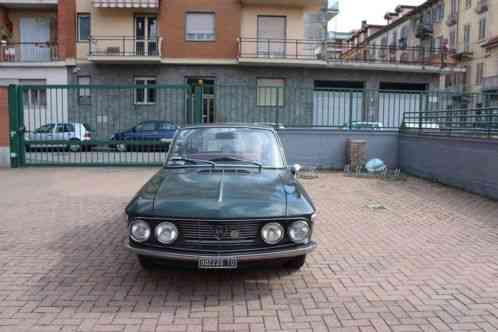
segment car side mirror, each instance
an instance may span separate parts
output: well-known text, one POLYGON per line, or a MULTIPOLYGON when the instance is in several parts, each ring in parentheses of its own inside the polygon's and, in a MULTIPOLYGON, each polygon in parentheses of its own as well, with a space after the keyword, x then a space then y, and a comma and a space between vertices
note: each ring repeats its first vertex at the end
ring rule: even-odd
POLYGON ((301 165, 297 164, 295 164, 290 167, 290 170, 294 177, 297 177, 298 174, 301 169, 301 165))

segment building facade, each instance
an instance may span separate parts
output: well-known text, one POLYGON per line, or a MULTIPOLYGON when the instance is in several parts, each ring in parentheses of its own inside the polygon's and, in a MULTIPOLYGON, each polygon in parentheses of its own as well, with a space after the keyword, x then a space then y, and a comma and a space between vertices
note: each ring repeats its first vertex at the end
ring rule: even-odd
MULTIPOLYGON (((89 123, 96 133, 96 138, 108 139, 115 132, 129 128, 141 120, 152 119, 167 119, 181 125, 188 122, 241 121, 276 121, 291 125, 340 127, 347 120, 334 116, 339 112, 353 114, 356 120, 381 122, 395 105, 381 98, 368 96, 365 92, 343 93, 340 89, 373 90, 423 91, 437 89, 439 75, 455 70, 438 62, 383 58, 367 59, 349 54, 343 42, 339 45, 327 39, 327 24, 338 12, 337 1, 328 0, 35 0, 27 7, 27 0, 0 0, 0 28, 5 26, 0 59, 0 77, 5 84, 16 83, 28 86, 24 103, 26 128, 31 131, 44 123, 65 120, 89 123), (71 84, 66 88, 35 88, 40 85, 71 84), (195 107, 201 113, 178 117, 195 107), (195 95, 199 88, 202 92, 200 102, 195 95), (187 87, 188 91, 176 91, 187 87)), ((382 27, 364 25, 357 48, 382 27)), ((408 103, 412 109, 419 109, 422 102, 412 98, 408 103)), ((392 126, 398 128, 402 120, 398 115, 392 126)))
MULTIPOLYGON (((451 92, 466 93, 496 92, 498 88, 498 0, 428 0, 418 7, 398 6, 394 12, 385 14, 386 25, 367 38, 363 43, 363 49, 372 49, 380 47, 384 56, 403 57, 407 60, 430 56, 434 63, 438 63, 438 58, 442 53, 447 53, 446 62, 441 64, 458 67, 465 70, 446 71, 441 77, 439 89, 451 92)), ((356 45, 353 39, 350 44, 356 45)))

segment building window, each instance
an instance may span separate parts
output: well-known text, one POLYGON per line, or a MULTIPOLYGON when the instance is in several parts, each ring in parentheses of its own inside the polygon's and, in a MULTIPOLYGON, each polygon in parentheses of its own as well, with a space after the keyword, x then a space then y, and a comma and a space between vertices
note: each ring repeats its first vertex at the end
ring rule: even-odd
POLYGON ((476 67, 476 85, 480 85, 482 81, 484 72, 484 63, 478 63, 476 67))
POLYGON ((215 13, 187 13, 186 16, 186 37, 185 37, 187 41, 215 41, 215 13))
POLYGON ((456 33, 455 29, 452 29, 449 34, 449 44, 448 46, 450 50, 454 50, 456 45, 456 33))
POLYGON ((458 12, 458 1, 460 0, 451 0, 450 3, 450 13, 452 16, 457 14, 458 12))
POLYGON ((472 72, 471 70, 472 66, 470 65, 466 65, 465 68, 465 73, 464 82, 466 85, 470 85, 471 83, 471 77, 472 72))
POLYGON ((470 9, 472 6, 472 0, 465 0, 465 7, 466 9, 470 9))
POLYGON ((20 80, 20 84, 30 86, 23 88, 23 106, 30 109, 46 108, 47 104, 47 91, 45 86, 46 82, 45 80, 20 80), (35 87, 39 85, 39 88, 35 87))
POLYGON ((284 106, 284 99, 285 79, 257 79, 257 106, 284 106))
MULTIPOLYGON (((91 103, 91 97, 90 88, 83 88, 79 87, 78 90, 78 103, 81 105, 90 105, 91 103)), ((90 76, 78 76, 77 79, 77 84, 80 86, 86 85, 90 85, 90 76)))
POLYGON ((486 38, 486 17, 481 17, 479 21, 479 40, 482 40, 486 38))
POLYGON ((88 41, 90 36, 90 15, 88 14, 78 14, 77 19, 77 40, 80 41, 88 41))
MULTIPOLYGON (((286 53, 286 45, 285 41, 287 37, 287 18, 284 16, 265 16, 259 15, 257 18, 257 37, 258 41, 257 46, 257 51, 258 55, 268 57, 273 56, 280 57, 284 57, 286 53)), ((361 34, 359 38, 363 37, 361 34)), ((361 42, 360 38, 359 42, 361 42)))
POLYGON ((470 50, 470 34, 471 28, 470 24, 468 24, 464 26, 464 52, 469 52, 470 50))
POLYGON ((156 88, 148 86, 155 86, 157 81, 155 77, 135 77, 135 85, 140 86, 144 86, 135 88, 135 104, 154 104, 156 101, 156 88))

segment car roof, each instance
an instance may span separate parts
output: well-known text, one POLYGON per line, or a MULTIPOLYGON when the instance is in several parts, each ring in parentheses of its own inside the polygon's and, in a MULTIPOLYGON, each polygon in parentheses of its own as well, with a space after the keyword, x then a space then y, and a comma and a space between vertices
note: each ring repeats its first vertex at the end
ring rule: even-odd
POLYGON ((211 123, 207 124, 203 124, 191 125, 180 128, 183 130, 186 129, 210 128, 242 128, 259 129, 263 129, 272 131, 276 131, 272 125, 268 124, 264 124, 258 123, 254 124, 248 123, 211 123))

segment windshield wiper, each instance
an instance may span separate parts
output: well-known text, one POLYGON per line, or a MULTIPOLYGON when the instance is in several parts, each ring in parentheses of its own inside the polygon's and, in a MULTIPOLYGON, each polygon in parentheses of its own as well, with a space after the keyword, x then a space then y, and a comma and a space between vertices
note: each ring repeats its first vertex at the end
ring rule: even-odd
POLYGON ((211 159, 211 161, 228 161, 241 162, 250 164, 258 166, 260 168, 262 168, 263 164, 255 161, 247 160, 239 158, 233 157, 225 156, 223 157, 222 157, 211 159))
MULTIPOLYGON (((213 167, 216 167, 216 163, 214 161, 208 160, 195 159, 182 157, 175 157, 169 160, 172 161, 181 161, 188 162, 194 164, 204 163, 209 164, 213 167)), ((167 164, 166 166, 168 166, 167 164)))

